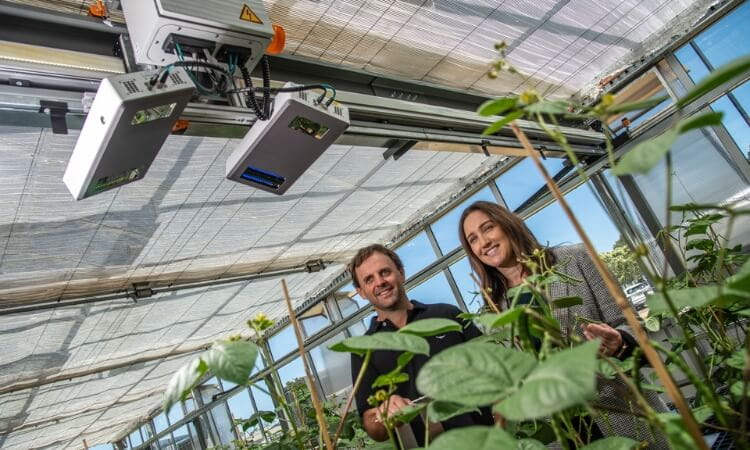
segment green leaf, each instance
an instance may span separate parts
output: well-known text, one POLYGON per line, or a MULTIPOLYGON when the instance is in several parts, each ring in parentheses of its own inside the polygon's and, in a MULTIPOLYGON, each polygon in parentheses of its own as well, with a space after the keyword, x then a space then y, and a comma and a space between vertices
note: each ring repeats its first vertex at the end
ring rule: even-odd
POLYGON ((643 383, 640 385, 641 389, 646 390, 653 391, 661 393, 665 393, 666 391, 663 386, 652 384, 647 383, 643 383))
POLYGON ((429 419, 434 422, 442 422, 456 416, 478 410, 477 407, 471 406, 467 406, 456 403, 440 401, 434 401, 429 404, 427 412, 429 419))
POLYGON ((525 107, 526 112, 533 114, 541 113, 548 114, 568 114, 569 104, 565 101, 560 100, 552 101, 547 101, 543 100, 532 104, 525 107))
POLYGON ((693 450, 698 447, 690 435, 687 431, 681 418, 678 414, 670 413, 661 413, 656 415, 658 419, 664 426, 665 432, 672 450, 693 450))
POLYGON ((679 99, 675 106, 682 108, 696 99, 727 82, 745 75, 750 69, 750 56, 744 56, 718 68, 711 73, 688 92, 683 98, 679 99))
POLYGON ((669 99, 669 96, 661 96, 656 98, 635 102, 630 102, 612 106, 606 110, 607 113, 612 115, 624 113, 633 111, 637 111, 649 109, 654 107, 660 104, 665 100, 669 99))
POLYGON ((577 296, 573 296, 569 297, 564 297, 553 300, 552 303, 556 308, 562 309, 567 308, 578 305, 581 305, 583 302, 582 298, 577 296))
POLYGON ((745 362, 745 351, 743 348, 732 353, 732 355, 726 360, 726 364, 731 367, 741 370, 745 369, 744 368, 745 362))
POLYGON ((613 170, 613 173, 618 176, 628 175, 636 173, 645 174, 649 172, 666 154, 670 149, 677 137, 678 133, 676 129, 671 129, 657 137, 638 144, 624 155, 613 170))
POLYGON ((597 355, 600 344, 600 340, 591 340, 577 347, 556 353, 540 364, 523 380, 523 384, 520 389, 498 404, 493 408, 507 419, 514 420, 520 420, 541 418, 582 403, 596 397, 596 385, 597 355))
POLYGON ((499 328, 515 321, 523 312, 523 307, 512 308, 499 314, 494 313, 484 314, 478 317, 477 321, 487 329, 499 328))
POLYGON ((378 376, 374 381, 372 385, 373 388, 388 386, 392 384, 396 384, 403 383, 409 380, 409 376, 407 373, 399 372, 394 372, 389 373, 378 376))
POLYGON ((208 367, 214 375, 220 378, 236 384, 243 385, 248 381, 249 377, 255 366, 255 361, 258 353, 258 349, 256 345, 247 341, 229 341, 223 340, 217 342, 202 356, 208 367))
POLYGON ((462 329, 461 325, 455 321, 443 318, 431 318, 416 321, 408 324, 400 329, 399 332, 425 337, 439 335, 454 331, 459 333, 462 329))
POLYGON ((717 126, 722 124, 723 112, 706 112, 708 113, 697 114, 690 117, 679 122, 677 127, 680 134, 683 134, 694 129, 710 126, 717 126))
POLYGON ((710 239, 693 239, 695 240, 688 241, 685 245, 685 250, 687 251, 697 249, 705 251, 709 250, 713 248, 714 242, 710 239))
POLYGON ((398 357, 397 362, 397 366, 403 367, 407 365, 413 358, 414 354, 410 352, 404 352, 398 357))
POLYGON ((515 111, 506 115, 501 119, 488 126, 482 133, 482 135, 491 135, 496 133, 504 127, 510 123, 524 115, 524 111, 515 111))
POLYGON ((206 372, 208 368, 204 361, 198 357, 187 364, 181 367, 171 378, 165 392, 163 404, 163 408, 167 413, 173 405, 179 401, 183 401, 187 399, 190 394, 192 389, 197 385, 200 379, 206 372))
POLYGON ((482 314, 476 313, 461 313, 457 315, 457 318, 464 320, 470 321, 473 320, 481 315, 482 314))
POLYGON ((639 445, 639 442, 625 437, 616 436, 598 440, 580 449, 583 450, 631 450, 635 448, 639 445))
MULTIPOLYGON (((710 304, 719 299, 719 293, 718 286, 714 285, 707 285, 698 287, 685 289, 672 289, 668 290, 668 295, 678 312, 687 307, 696 308, 710 304)), ((663 314, 671 316, 672 314, 664 297, 661 293, 655 293, 647 296, 647 303, 650 314, 663 314)))
POLYGON ((746 387, 743 395, 743 391, 744 381, 737 381, 731 385, 730 390, 731 393, 738 397, 746 396, 744 397, 750 397, 750 382, 746 387))
POLYGON ((478 114, 482 116, 490 116, 499 115, 510 109, 514 108, 517 103, 517 97, 505 97, 486 101, 477 110, 478 114))
POLYGON ((730 277, 725 281, 725 286, 730 289, 746 294, 750 294, 750 259, 748 259, 738 271, 737 273, 730 277))
POLYGON ((363 353, 369 350, 377 350, 408 351, 417 354, 429 355, 429 344, 423 337, 408 334, 393 332, 380 332, 372 335, 368 335, 351 337, 329 347, 332 351, 363 353))
POLYGON ((697 223, 699 224, 694 224, 688 227, 688 228, 684 236, 687 237, 695 235, 705 235, 709 225, 701 223, 697 223))
POLYGON ((691 410, 697 422, 702 423, 712 417, 714 413, 711 407, 707 405, 702 405, 698 407, 691 410))
MULTIPOLYGON (((598 367, 597 369, 597 373, 604 377, 608 379, 613 379, 616 377, 617 373, 614 368, 603 359, 599 359, 597 362, 598 367)), ((612 358, 609 359, 612 360, 612 358)))
POLYGON ((654 315, 650 315, 645 321, 644 325, 647 330, 653 332, 658 332, 661 328, 661 321, 659 317, 654 315))
POLYGON ((482 406, 491 404, 502 398, 517 386, 522 378, 537 364, 535 358, 528 354, 494 345, 469 342, 448 348, 433 357, 424 365, 417 378, 417 389, 434 400, 451 402, 471 406, 482 406))
POLYGON ((518 442, 515 438, 505 431, 497 427, 483 426, 471 426, 468 427, 453 429, 439 435, 429 447, 429 450, 451 450, 460 449, 483 450, 494 450, 501 449, 505 450, 538 448, 542 449, 546 448, 539 442, 540 447, 528 447, 528 439, 525 447, 519 447, 518 442))
POLYGON ((408 405, 400 410, 394 415, 395 419, 402 423, 406 423, 411 422, 415 418, 427 407, 427 403, 417 403, 408 405))

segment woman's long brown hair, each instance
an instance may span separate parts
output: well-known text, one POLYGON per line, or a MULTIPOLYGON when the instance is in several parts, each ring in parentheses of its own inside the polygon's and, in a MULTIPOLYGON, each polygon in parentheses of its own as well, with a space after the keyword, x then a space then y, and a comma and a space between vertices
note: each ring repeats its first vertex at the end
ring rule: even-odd
POLYGON ((460 241, 469 259, 473 271, 479 275, 482 289, 486 291, 499 307, 505 298, 507 289, 505 279, 497 268, 486 265, 474 254, 466 238, 463 227, 466 217, 474 211, 481 211, 488 215, 492 221, 499 226, 509 239, 513 257, 518 260, 527 255, 532 255, 535 249, 543 249, 549 267, 555 262, 554 256, 550 250, 540 245, 537 240, 521 218, 496 203, 484 201, 476 201, 467 207, 462 214, 459 221, 459 235, 460 241))

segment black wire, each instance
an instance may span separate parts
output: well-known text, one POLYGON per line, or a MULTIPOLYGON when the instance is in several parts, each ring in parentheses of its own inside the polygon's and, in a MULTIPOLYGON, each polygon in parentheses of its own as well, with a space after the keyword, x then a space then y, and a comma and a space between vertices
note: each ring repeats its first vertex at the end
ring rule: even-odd
POLYGON ((227 92, 227 93, 244 92, 250 92, 250 94, 246 97, 249 105, 256 115, 259 120, 266 120, 254 94, 260 88, 256 88, 252 86, 252 81, 249 70, 245 66, 241 66, 240 70, 244 80, 246 87, 241 89, 234 89, 227 92))
POLYGON ((270 118, 271 113, 270 109, 271 105, 270 96, 270 64, 267 55, 264 55, 261 59, 262 72, 264 92, 263 93, 263 112, 266 119, 270 118))
MULTIPOLYGON (((268 88, 269 93, 274 94, 279 93, 294 92, 298 92, 315 89, 322 89, 325 93, 329 89, 326 85, 320 84, 312 84, 308 85, 303 85, 287 87, 273 88, 268 88)), ((267 89, 263 87, 254 87, 250 85, 250 86, 243 88, 239 88, 226 91, 227 94, 245 92, 263 92, 267 89)))

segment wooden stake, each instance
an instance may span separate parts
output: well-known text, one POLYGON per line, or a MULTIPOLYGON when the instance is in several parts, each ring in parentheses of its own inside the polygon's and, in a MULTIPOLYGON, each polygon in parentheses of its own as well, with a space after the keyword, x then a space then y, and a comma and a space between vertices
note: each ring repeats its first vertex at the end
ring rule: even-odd
POLYGON ((649 362, 658 375, 668 394, 678 410, 688 431, 694 440, 697 447, 703 450, 709 450, 697 423, 685 399, 656 351, 650 343, 647 334, 640 324, 630 304, 626 299, 619 285, 610 272, 605 264, 599 257, 590 240, 565 200, 555 181, 551 178, 542 164, 537 153, 533 148, 525 134, 515 123, 511 123, 510 127, 546 181, 549 188, 582 240, 586 250, 606 284, 609 291, 622 311, 627 322, 633 331, 636 339, 649 362))
POLYGON ((304 341, 300 326, 295 315, 285 278, 281 282, 289 314, 290 322, 293 326, 298 343, 299 353, 303 364, 311 395, 311 399, 316 413, 316 417, 320 428, 320 432, 322 436, 327 450, 333 450, 330 436, 323 412, 320 400, 318 396, 317 389, 305 355, 304 341))

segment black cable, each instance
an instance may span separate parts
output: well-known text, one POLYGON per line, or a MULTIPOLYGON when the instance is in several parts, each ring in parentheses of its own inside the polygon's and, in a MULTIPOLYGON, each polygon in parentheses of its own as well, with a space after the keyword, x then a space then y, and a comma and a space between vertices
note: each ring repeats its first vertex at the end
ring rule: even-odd
MULTIPOLYGON (((287 87, 273 88, 268 88, 269 93, 274 94, 281 93, 294 92, 298 92, 315 89, 323 89, 325 93, 330 87, 324 84, 311 84, 309 85, 303 85, 287 87)), ((250 86, 243 88, 239 88, 226 91, 227 94, 245 92, 264 92, 267 88, 258 87, 254 87, 250 85, 250 86)))
POLYGON ((246 87, 239 89, 234 89, 226 92, 227 94, 239 92, 249 92, 250 94, 246 96, 249 105, 256 115, 259 120, 266 120, 254 94, 254 92, 259 91, 259 88, 253 87, 251 78, 249 70, 243 65, 240 69, 246 87))
POLYGON ((270 110, 271 103, 270 98, 270 64, 267 55, 265 55, 261 58, 262 74, 264 91, 263 94, 263 112, 266 119, 270 118, 271 113, 270 110))

